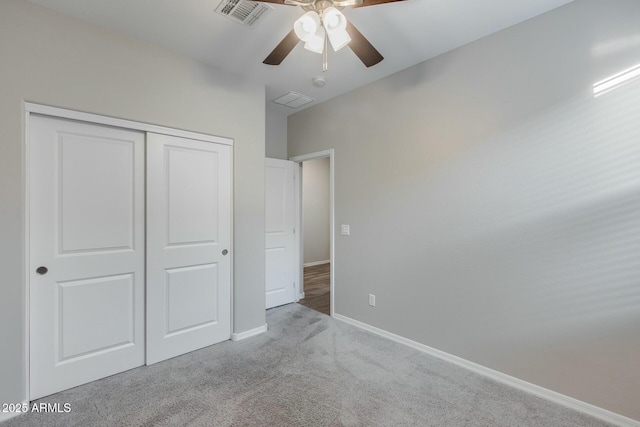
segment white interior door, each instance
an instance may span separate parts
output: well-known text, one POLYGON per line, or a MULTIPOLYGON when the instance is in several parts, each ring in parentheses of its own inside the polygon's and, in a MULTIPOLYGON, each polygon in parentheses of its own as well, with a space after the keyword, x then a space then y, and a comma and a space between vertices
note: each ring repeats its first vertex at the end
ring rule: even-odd
POLYGON ((294 237, 295 229, 295 210, 294 199, 295 189, 294 176, 296 164, 290 161, 266 158, 265 173, 266 260, 266 309, 296 301, 298 273, 296 250, 294 237))
POLYGON ((231 166, 231 146, 150 133, 147 140, 147 365, 229 339, 231 334, 231 166))
POLYGON ((29 132, 30 233, 30 399, 34 399, 142 365, 144 358, 144 133, 41 116, 31 116, 29 132))

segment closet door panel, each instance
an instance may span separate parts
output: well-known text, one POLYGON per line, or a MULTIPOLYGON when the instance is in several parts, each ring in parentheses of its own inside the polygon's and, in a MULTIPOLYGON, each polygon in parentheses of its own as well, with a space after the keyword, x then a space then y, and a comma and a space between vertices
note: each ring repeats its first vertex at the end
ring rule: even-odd
POLYGON ((230 253, 231 235, 231 146, 157 134, 147 134, 147 157, 147 364, 153 363, 229 339, 231 334, 231 257, 230 253))
POLYGON ((35 399, 144 364, 144 285, 145 281, 144 208, 144 133, 88 123, 43 116, 31 115, 29 123, 29 201, 30 365, 30 399, 35 399))

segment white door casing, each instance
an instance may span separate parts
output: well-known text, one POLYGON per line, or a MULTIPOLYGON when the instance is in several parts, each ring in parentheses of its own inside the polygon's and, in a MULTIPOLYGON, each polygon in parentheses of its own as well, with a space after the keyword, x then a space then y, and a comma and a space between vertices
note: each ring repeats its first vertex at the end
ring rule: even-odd
MULTIPOLYGON (((335 216, 335 149, 330 149, 322 151, 292 157, 290 160, 294 162, 298 165, 306 161, 327 157, 329 158, 329 172, 330 224, 330 316, 334 318, 335 310, 335 276, 336 278, 335 269, 335 216)), ((297 251, 299 255, 298 265, 302 267, 304 240, 303 232, 297 234, 298 247, 297 251)), ((302 197, 299 197, 296 202, 297 214, 298 221, 302 221, 302 197)), ((302 277, 304 273, 301 267, 298 275, 302 277)), ((298 191, 301 191, 301 185, 298 185, 298 191)), ((300 282, 304 281, 301 277, 300 282)))
POLYGON ((229 339, 231 332, 231 146, 158 134, 148 133, 147 138, 147 365, 229 339))
POLYGON ((35 399, 141 365, 144 361, 144 133, 62 119, 32 115, 29 122, 29 196, 30 367, 30 399, 35 399), (40 266, 48 269, 44 275, 35 272, 40 266))
POLYGON ((267 158, 265 166, 265 206, 266 252, 265 256, 266 270, 266 309, 297 301, 298 283, 297 249, 294 232, 296 223, 295 208, 295 192, 294 173, 296 165, 294 162, 267 158))

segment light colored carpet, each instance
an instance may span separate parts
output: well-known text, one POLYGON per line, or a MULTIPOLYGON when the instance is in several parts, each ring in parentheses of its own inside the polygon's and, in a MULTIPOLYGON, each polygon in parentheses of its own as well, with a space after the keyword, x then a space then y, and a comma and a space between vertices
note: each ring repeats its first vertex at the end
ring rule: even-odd
POLYGON ((32 413, 9 420, 1 427, 26 426, 401 426, 540 426, 587 427, 605 426, 602 422, 502 385, 450 364, 333 319, 297 304, 268 310, 269 332, 237 343, 226 342, 151 366, 139 368, 44 398, 43 402, 71 403, 72 412, 65 414, 46 414, 32 413))

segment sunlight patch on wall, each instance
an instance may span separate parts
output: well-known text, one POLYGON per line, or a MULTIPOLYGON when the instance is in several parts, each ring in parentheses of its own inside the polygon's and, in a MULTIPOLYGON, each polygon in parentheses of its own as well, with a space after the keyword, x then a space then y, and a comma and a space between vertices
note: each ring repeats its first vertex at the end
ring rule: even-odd
POLYGON ((597 97, 619 88, 635 80, 640 77, 640 64, 614 75, 594 84, 593 89, 594 97, 597 97))

